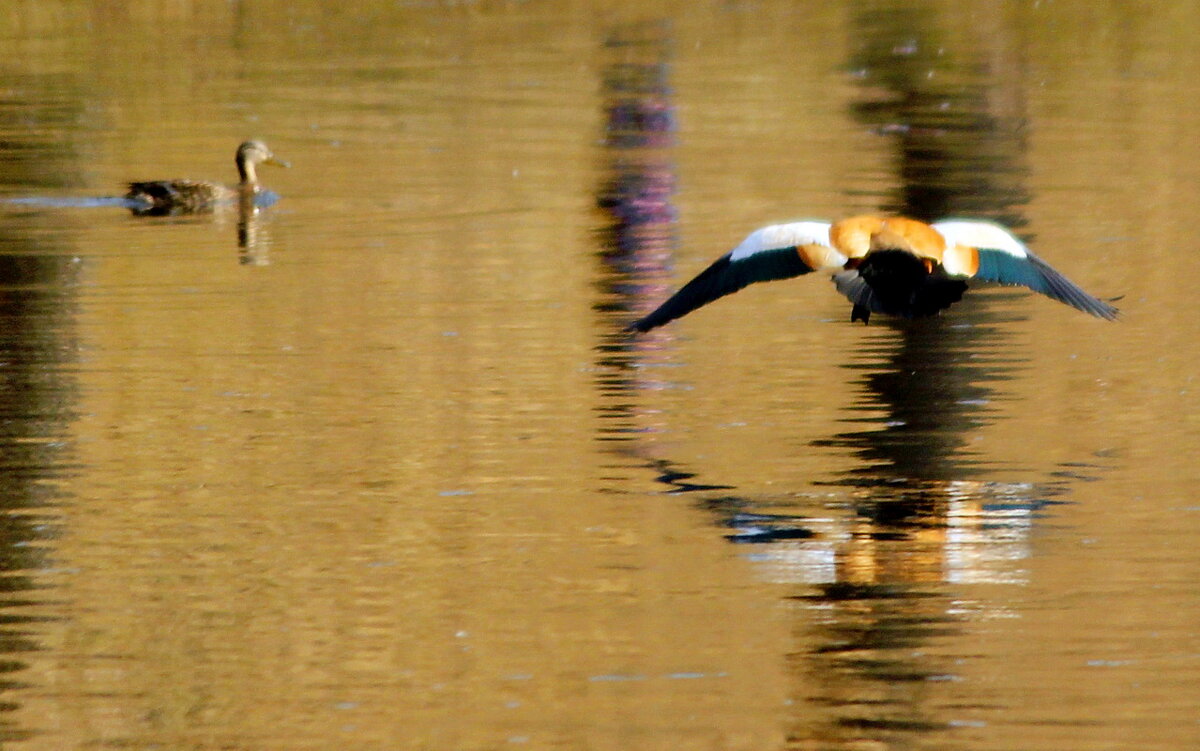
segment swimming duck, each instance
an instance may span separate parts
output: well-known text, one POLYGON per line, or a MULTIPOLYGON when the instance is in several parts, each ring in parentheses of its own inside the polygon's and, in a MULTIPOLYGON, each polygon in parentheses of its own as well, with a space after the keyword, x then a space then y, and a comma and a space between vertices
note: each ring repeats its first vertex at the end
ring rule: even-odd
POLYGON ((796 277, 816 271, 831 271, 836 288, 853 303, 851 321, 868 322, 872 312, 908 318, 933 316, 961 299, 970 279, 1023 286, 1102 319, 1115 320, 1119 310, 1082 290, 1031 251, 1006 228, 987 221, 949 219, 930 224, 909 218, 861 215, 833 223, 807 221, 768 226, 752 232, 738 246, 705 269, 651 313, 630 325, 628 330, 644 332, 667 323, 717 299, 754 283, 796 277))
POLYGON ((129 182, 129 190, 125 197, 134 213, 153 215, 210 212, 219 204, 233 201, 244 196, 252 195, 260 189, 255 168, 259 164, 269 164, 287 167, 288 163, 277 159, 264 142, 257 140, 251 140, 240 144, 236 154, 236 160, 240 181, 236 188, 212 182, 182 179, 178 180, 137 182, 129 182))

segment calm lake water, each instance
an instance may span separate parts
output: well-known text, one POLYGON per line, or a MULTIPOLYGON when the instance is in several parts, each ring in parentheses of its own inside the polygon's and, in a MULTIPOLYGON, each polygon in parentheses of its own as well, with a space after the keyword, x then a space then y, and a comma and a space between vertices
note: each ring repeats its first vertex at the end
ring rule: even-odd
POLYGON ((967 751, 1200 748, 1200 334, 1193 246, 1200 217, 1200 4, 1097 4, 1089 0, 634 3, 259 0, 221 3, 24 0, 0 10, 0 560, 6 589, 0 609, 0 746, 24 749, 945 749, 967 751), (1015 227, 1040 255, 1098 297, 1121 297, 1122 321, 1110 324, 1020 289, 978 289, 936 320, 850 324, 848 303, 823 278, 757 286, 640 338, 621 330, 758 225, 867 212, 994 218, 1015 227), (261 171, 279 201, 266 209, 187 217, 135 218, 117 202, 126 181, 169 177, 234 179, 233 151, 247 137, 263 137, 293 168, 261 171))

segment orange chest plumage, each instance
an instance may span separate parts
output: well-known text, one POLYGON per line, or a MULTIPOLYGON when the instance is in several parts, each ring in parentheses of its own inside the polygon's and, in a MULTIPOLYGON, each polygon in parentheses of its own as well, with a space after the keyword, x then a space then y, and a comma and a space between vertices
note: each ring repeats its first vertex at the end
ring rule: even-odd
POLYGON ((831 225, 829 235, 831 245, 850 258, 861 258, 875 250, 900 250, 941 263, 947 245, 941 234, 928 224, 916 220, 900 217, 887 218, 871 215, 863 215, 845 219, 831 225))
POLYGON ((842 220, 831 225, 829 232, 830 244, 849 259, 845 268, 857 268, 865 257, 874 252, 885 251, 901 251, 920 258, 929 274, 941 265, 947 275, 955 277, 970 277, 975 275, 979 266, 977 249, 973 247, 949 242, 936 228, 924 222, 904 217, 883 217, 872 215, 862 215, 842 220))

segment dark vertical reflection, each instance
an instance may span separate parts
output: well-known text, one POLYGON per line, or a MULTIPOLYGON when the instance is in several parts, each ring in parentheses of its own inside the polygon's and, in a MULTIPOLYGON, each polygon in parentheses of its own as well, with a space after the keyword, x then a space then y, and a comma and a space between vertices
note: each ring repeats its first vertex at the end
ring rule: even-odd
MULTIPOLYGON (((805 622, 807 653, 795 655, 796 668, 821 689, 805 699, 820 712, 799 718, 792 738, 800 745, 816 740, 840 747, 867 742, 887 747, 915 744, 918 735, 951 727, 931 683, 954 680, 951 667, 921 655, 959 627, 943 583, 952 576, 948 532, 979 527, 1002 495, 1007 508, 1037 506, 1032 491, 979 482, 988 462, 969 450, 969 437, 988 420, 996 383, 1010 378, 1015 364, 1003 356, 1005 339, 998 315, 976 296, 955 307, 950 315, 920 321, 891 323, 846 367, 858 373, 859 397, 848 408, 851 428, 817 444, 851 452, 861 461, 831 485, 848 488, 853 511, 849 540, 837 553, 834 578, 801 598, 818 617, 805 622)), ((930 5, 897 0, 868 0, 854 5, 850 67, 860 79, 862 94, 851 115, 887 142, 893 156, 892 188, 880 196, 879 210, 926 220, 955 216, 990 217, 1013 227, 1022 226, 1024 129, 1017 61, 1004 51, 1008 29, 1001 16, 983 20, 973 46, 962 45, 941 31, 945 22, 930 5)))
MULTIPOLYGON (((1005 70, 991 70, 985 48, 959 49, 939 32, 941 20, 928 6, 894 0, 874 0, 856 4, 851 68, 859 72, 863 95, 851 113, 889 142, 894 153, 895 189, 881 197, 881 210, 928 220, 949 216, 988 217, 1016 227, 1024 223, 1018 212, 1026 197, 1021 185, 1024 144, 1019 95, 993 93, 1020 87, 1009 64, 1005 70)), ((966 448, 969 435, 988 420, 989 403, 995 398, 994 383, 1009 379, 1015 363, 1003 357, 1005 338, 1000 316, 975 297, 955 307, 953 314, 911 322, 890 322, 890 330, 846 367, 859 372, 860 397, 847 420, 858 427, 817 443, 851 449, 862 461, 841 483, 863 489, 861 510, 865 517, 890 522, 936 514, 947 484, 974 479, 985 466, 966 448)), ((1001 23, 979 36, 980 43, 1002 40, 1007 28, 1001 23)))
POLYGON ((892 144, 896 185, 883 199, 879 209, 928 221, 951 216, 988 217, 1014 228, 1025 224, 1020 210, 1030 198, 1024 186, 1025 119, 1023 93, 1019 85, 1022 66, 1009 45, 1016 30, 1004 24, 1003 9, 978 10, 980 25, 973 49, 965 49, 940 28, 942 21, 930 5, 889 0, 868 0, 857 3, 853 21, 855 34, 849 67, 858 75, 862 97, 853 106, 852 116, 892 144))
POLYGON ((620 326, 651 306, 667 289, 669 263, 674 244, 674 168, 669 155, 675 131, 669 79, 670 27, 663 21, 615 26, 604 41, 603 91, 605 180, 598 190, 597 204, 604 217, 599 238, 596 309, 603 317, 602 335, 596 347, 596 383, 600 398, 598 410, 601 418, 600 440, 619 443, 613 447, 618 454, 634 453, 632 441, 642 430, 653 429, 636 410, 635 393, 655 386, 651 373, 662 349, 655 338, 630 338, 620 326))
MULTIPOLYGON (((76 387, 70 373, 77 351, 72 312, 81 263, 67 252, 50 220, 41 225, 34 214, 21 227, 35 226, 35 233, 23 234, 9 223, 0 227, 0 574, 0 727, 0 742, 28 739, 33 733, 7 718, 19 707, 27 654, 43 648, 34 624, 46 617, 34 614, 34 606, 46 601, 35 573, 50 567, 52 550, 46 542, 57 538, 58 516, 53 509, 61 502, 65 483, 75 472, 67 438, 69 424, 75 419, 76 387)), ((82 116, 78 98, 67 82, 55 77, 4 79, 3 90, 29 92, 29 100, 7 101, 0 111, 0 127, 6 133, 21 133, 20 142, 5 142, 5 158, 0 160, 0 187, 69 187, 74 181, 74 157, 61 134, 82 116)))
POLYGON ((260 219, 261 208, 254 193, 239 193, 237 231, 239 254, 239 263, 243 265, 264 266, 269 264, 269 242, 263 235, 260 219))

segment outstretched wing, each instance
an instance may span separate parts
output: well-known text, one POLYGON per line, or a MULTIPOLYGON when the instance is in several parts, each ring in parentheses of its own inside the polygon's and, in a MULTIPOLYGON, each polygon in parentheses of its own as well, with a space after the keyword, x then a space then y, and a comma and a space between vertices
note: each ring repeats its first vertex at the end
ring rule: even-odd
POLYGON ((829 246, 829 224, 818 222, 799 222, 766 227, 753 232, 736 248, 714 262, 650 314, 630 325, 627 329, 644 332, 667 323, 719 298, 735 292, 753 283, 791 278, 824 268, 835 269, 845 264, 847 258, 829 246))
POLYGON ((1115 320, 1118 316, 1117 308, 1089 294, 1068 279, 1035 254, 1004 228, 988 222, 963 220, 949 220, 932 224, 947 241, 945 264, 948 272, 1003 284, 1021 285, 1087 313, 1108 320, 1115 320))

